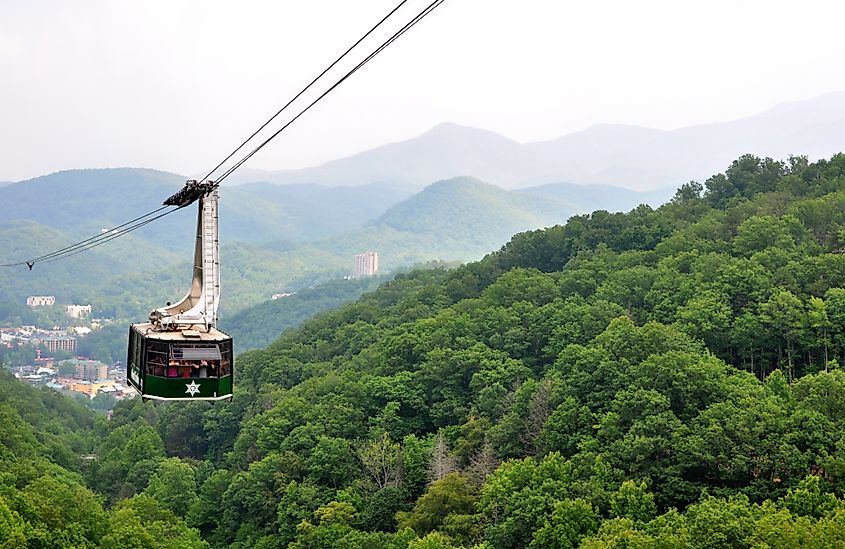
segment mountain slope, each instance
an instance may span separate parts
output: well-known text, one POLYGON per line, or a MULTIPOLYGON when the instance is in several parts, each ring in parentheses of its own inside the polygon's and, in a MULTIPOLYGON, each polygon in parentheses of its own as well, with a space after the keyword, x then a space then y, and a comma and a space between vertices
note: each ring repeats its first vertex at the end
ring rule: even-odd
POLYGON ((248 350, 267 346, 285 330, 294 327, 323 311, 336 308, 359 297, 365 292, 374 290, 386 279, 379 277, 369 277, 361 279, 352 279, 329 281, 276 300, 268 300, 221 319, 221 326, 236 342, 238 354, 248 350))
POLYGON ((237 183, 254 180, 257 176, 266 181, 286 184, 307 182, 328 185, 358 185, 375 182, 388 182, 394 185, 411 185, 419 187, 434 181, 462 175, 469 175, 495 183, 501 180, 519 179, 531 168, 521 151, 523 146, 516 142, 489 131, 465 127, 450 123, 444 123, 413 139, 386 145, 312 168, 301 170, 243 173, 230 178, 237 183))
POLYGON ((343 260, 351 267, 354 254, 369 250, 379 251, 381 264, 386 270, 434 259, 453 260, 466 260, 480 257, 491 250, 500 247, 514 233, 564 222, 572 215, 579 212, 578 208, 562 201, 545 199, 505 190, 472 178, 463 177, 440 181, 390 208, 380 217, 362 229, 329 239, 291 247, 285 242, 268 245, 272 249, 281 250, 293 255, 334 254, 338 261, 343 260))
POLYGON ((845 254, 845 154, 814 165, 782 165, 743 157, 702 194, 691 187, 660 209, 638 208, 626 214, 601 212, 572 219, 565 225, 519 234, 498 252, 452 270, 422 270, 400 275, 356 301, 286 332, 268 347, 239 356, 236 394, 229 408, 176 406, 157 423, 163 432, 189 433, 192 437, 171 437, 167 449, 225 469, 202 487, 207 508, 229 511, 205 530, 219 545, 323 547, 618 547, 622 538, 650 547, 762 546, 799 547, 806 538, 821 547, 838 547, 845 538, 845 472, 841 459, 845 421, 845 254))
MULTIPOLYGON (((149 241, 131 234, 121 239, 122 245, 110 243, 60 261, 39 263, 30 271, 24 266, 0 269, 0 301, 23 304, 27 295, 38 294, 55 295, 61 303, 98 301, 102 313, 106 302, 109 314, 114 313, 114 307, 131 307, 130 302, 147 294, 144 290, 154 284, 169 286, 171 273, 159 268, 177 261, 182 257, 149 241), (121 277, 132 276, 132 282, 118 282, 121 277), (125 296, 127 301, 123 306, 118 303, 124 299, 118 296, 125 296)), ((65 232, 30 221, 0 221, 0 263, 15 262, 65 247, 76 240, 65 232)))
POLYGON ((434 183, 412 197, 393 206, 371 224, 375 227, 388 227, 396 230, 430 235, 443 240, 469 239, 475 245, 490 250, 502 244, 513 234, 531 228, 537 228, 563 222, 579 210, 576 206, 560 200, 549 200, 521 193, 510 192, 473 178, 461 177, 434 183))

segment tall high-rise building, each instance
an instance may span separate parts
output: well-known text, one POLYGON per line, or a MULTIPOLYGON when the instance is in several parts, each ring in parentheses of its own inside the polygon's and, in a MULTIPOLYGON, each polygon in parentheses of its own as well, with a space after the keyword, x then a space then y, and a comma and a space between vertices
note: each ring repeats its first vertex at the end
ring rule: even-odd
POLYGON ((108 374, 108 370, 107 365, 101 362, 92 360, 76 360, 76 378, 88 381, 95 381, 107 378, 108 374))
POLYGON ((67 336, 49 336, 42 338, 33 338, 30 342, 37 344, 43 344, 46 348, 48 352, 53 353, 57 351, 62 351, 75 352, 77 348, 77 341, 75 338, 67 336))
POLYGON ((356 255, 355 277, 372 276, 378 272, 379 266, 379 257, 377 252, 371 251, 356 255))

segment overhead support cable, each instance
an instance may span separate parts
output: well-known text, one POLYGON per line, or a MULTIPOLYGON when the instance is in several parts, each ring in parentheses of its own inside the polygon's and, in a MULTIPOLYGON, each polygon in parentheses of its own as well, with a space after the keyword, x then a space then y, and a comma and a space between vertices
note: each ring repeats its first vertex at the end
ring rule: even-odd
POLYGON ((446 0, 434 0, 424 9, 365 58, 313 101, 279 129, 262 142, 243 158, 228 169, 216 179, 217 184, 221 182, 258 152, 271 141, 286 129, 321 100, 400 37, 442 4, 446 0))
MULTIPOLYGON (((110 241, 123 236, 145 226, 177 211, 185 206, 181 206, 167 211, 156 216, 121 230, 116 233, 104 233, 107 237, 87 245, 64 254, 46 259, 41 259, 36 262, 41 263, 49 263, 72 256, 97 247, 110 241)), ((30 262, 27 262, 28 267, 30 262)))
POLYGON ((213 175, 216 171, 228 161, 292 104, 341 61, 355 48, 367 38, 404 5, 409 0, 403 0, 377 23, 366 33, 354 43, 328 66, 263 124, 248 137, 236 148, 210 171, 199 181, 203 182, 213 175))
MULTIPOLYGON (((124 223, 83 240, 41 256, 36 257, 23 261, 0 264, 0 267, 28 266, 30 270, 35 263, 40 262, 57 257, 61 258, 67 255, 73 255, 72 252, 79 249, 88 249, 91 244, 95 244, 103 240, 111 240, 110 237, 116 234, 120 235, 126 232, 131 232, 135 228, 125 229, 144 219, 154 215, 168 208, 170 206, 164 205, 158 208, 124 223)), ((156 216, 153 220, 159 219, 164 216, 156 216)))

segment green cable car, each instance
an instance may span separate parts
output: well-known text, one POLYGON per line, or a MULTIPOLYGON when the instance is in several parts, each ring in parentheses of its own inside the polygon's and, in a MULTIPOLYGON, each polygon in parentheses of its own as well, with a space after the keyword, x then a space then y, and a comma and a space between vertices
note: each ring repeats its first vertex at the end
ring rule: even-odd
POLYGON ((198 200, 199 206, 192 285, 187 295, 179 303, 152 310, 149 322, 130 326, 127 360, 127 382, 136 389, 144 400, 231 400, 233 393, 233 339, 216 328, 217 308, 219 297, 219 257, 217 203, 217 184, 212 182, 200 183, 189 180, 184 188, 163 203, 182 208, 198 200))
POLYGON ((208 331, 156 331, 152 323, 131 325, 129 334, 128 381, 145 399, 168 400, 216 400, 231 399, 233 387, 232 375, 233 353, 232 338, 213 328, 208 331))

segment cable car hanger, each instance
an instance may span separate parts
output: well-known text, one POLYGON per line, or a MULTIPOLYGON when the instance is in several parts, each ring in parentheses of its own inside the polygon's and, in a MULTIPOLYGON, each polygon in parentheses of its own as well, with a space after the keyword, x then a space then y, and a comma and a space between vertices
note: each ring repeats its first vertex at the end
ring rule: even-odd
POLYGON ((179 303, 155 309, 150 313, 150 321, 154 328, 160 330, 177 330, 183 327, 202 324, 207 332, 216 325, 220 286, 219 280, 218 196, 217 189, 220 184, 210 181, 201 183, 190 179, 182 189, 167 199, 164 204, 183 208, 199 200, 196 243, 195 247, 192 284, 187 294, 179 303))

